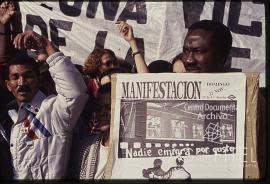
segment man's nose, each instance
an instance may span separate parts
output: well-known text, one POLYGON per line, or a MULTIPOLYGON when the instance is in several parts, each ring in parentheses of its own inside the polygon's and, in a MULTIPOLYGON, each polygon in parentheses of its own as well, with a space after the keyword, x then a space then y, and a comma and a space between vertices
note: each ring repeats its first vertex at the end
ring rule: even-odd
POLYGON ((188 51, 185 55, 186 55, 184 61, 184 62, 189 63, 194 63, 193 51, 192 53, 192 51, 188 51))
POLYGON ((20 76, 18 80, 18 85, 23 85, 27 82, 26 81, 25 77, 21 76, 20 76))

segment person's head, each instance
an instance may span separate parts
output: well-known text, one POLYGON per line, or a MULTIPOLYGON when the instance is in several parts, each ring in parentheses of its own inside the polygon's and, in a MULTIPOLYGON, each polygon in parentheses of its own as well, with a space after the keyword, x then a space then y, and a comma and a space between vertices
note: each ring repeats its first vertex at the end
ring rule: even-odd
POLYGON ((108 83, 100 87, 98 93, 94 109, 95 116, 94 118, 96 119, 97 123, 102 124, 110 124, 111 110, 111 83, 108 83))
POLYGON ((99 70, 98 69, 101 63, 101 58, 104 53, 104 50, 102 49, 94 49, 89 55, 86 60, 84 64, 83 69, 84 73, 87 74, 91 75, 91 77, 94 77, 98 75, 99 74, 99 70))
POLYGON ((187 72, 223 72, 225 63, 229 54, 232 44, 232 36, 230 30, 223 24, 219 22, 210 20, 202 20, 197 22, 196 22, 189 27, 187 35, 186 35, 183 47, 183 55, 182 60, 184 65, 187 72))
POLYGON ((101 64, 99 68, 101 74, 102 73, 106 71, 116 65, 117 61, 117 59, 114 52, 112 50, 108 49, 104 49, 105 52, 104 53, 101 58, 101 64))
POLYGON ((93 77, 99 76, 102 73, 112 67, 113 67, 116 61, 116 59, 115 55, 112 50, 106 49, 100 49, 98 48, 93 50, 86 60, 83 67, 84 73, 89 74, 93 77))
POLYGON ((184 158, 183 157, 180 157, 176 158, 176 164, 179 166, 183 166, 184 162, 184 158))
POLYGON ((177 55, 173 58, 172 63, 172 69, 174 73, 181 73, 186 72, 185 68, 183 64, 182 59, 183 53, 181 53, 177 55))
POLYGON ((172 70, 171 63, 167 61, 163 60, 156 60, 152 62, 148 65, 149 72, 152 73, 165 73, 170 72, 168 73, 172 72, 172 70))
POLYGON ((24 53, 19 53, 13 58, 9 61, 6 67, 5 76, 5 81, 7 88, 14 96, 18 104, 20 104, 24 102, 30 102, 33 98, 37 92, 39 87, 39 69, 37 64, 34 59, 28 56, 24 53))
POLYGON ((160 159, 155 159, 154 162, 154 167, 157 168, 161 168, 162 162, 162 160, 160 159))

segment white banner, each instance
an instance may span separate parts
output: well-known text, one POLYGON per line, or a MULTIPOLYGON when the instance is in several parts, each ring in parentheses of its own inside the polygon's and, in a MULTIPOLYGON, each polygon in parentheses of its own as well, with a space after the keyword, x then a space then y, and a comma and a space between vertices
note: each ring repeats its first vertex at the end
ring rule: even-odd
POLYGON ((120 74, 116 76, 115 95, 112 100, 113 104, 113 118, 111 124, 111 137, 112 141, 110 154, 108 160, 112 161, 107 165, 111 170, 111 179, 118 179, 207 179, 243 179, 243 167, 245 151, 244 147, 245 121, 246 77, 244 73, 206 74, 186 74, 140 74, 136 75, 120 74))
POLYGON ((211 19, 220 21, 227 25, 232 32, 233 40, 233 47, 227 65, 232 71, 253 72, 261 72, 261 77, 260 86, 265 86, 265 9, 264 4, 257 2, 222 2, 218 1, 210 2, 147 2, 143 1, 137 2, 98 2, 86 1, 80 2, 76 1, 46 2, 20 2, 24 28, 28 30, 32 29, 50 38, 64 53, 72 58, 73 63, 82 65, 90 52, 96 47, 104 47, 113 50, 117 56, 124 58, 128 62, 133 63, 129 46, 121 37, 115 24, 116 20, 125 20, 133 26, 135 35, 140 47, 144 52, 146 61, 148 64, 154 60, 161 59, 170 61, 176 55, 181 52, 183 43, 187 29, 194 21, 205 19, 211 19))

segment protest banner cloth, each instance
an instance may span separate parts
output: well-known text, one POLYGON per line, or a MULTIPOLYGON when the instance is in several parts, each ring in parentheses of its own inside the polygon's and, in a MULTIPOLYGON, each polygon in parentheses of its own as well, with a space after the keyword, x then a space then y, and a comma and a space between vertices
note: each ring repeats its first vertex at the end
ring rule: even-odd
POLYGON ((116 21, 122 20, 132 25, 139 49, 143 54, 147 64, 158 59, 171 61, 173 57, 182 52, 183 42, 189 26, 194 22, 205 19, 213 20, 222 22, 230 29, 233 39, 232 48, 226 64, 227 71, 250 72, 260 72, 260 87, 265 87, 265 50, 266 46, 265 37, 265 6, 263 2, 259 1, 230 1, 226 2, 214 1, 155 2, 141 1, 111 1, 113 2, 83 1, 23 1, 18 4, 20 4, 20 8, 24 30, 33 30, 49 38, 65 55, 70 56, 73 63, 83 65, 86 58, 92 52, 94 48, 107 48, 113 50, 115 54, 131 64, 134 64, 131 49, 126 41, 121 36, 115 24, 116 21))

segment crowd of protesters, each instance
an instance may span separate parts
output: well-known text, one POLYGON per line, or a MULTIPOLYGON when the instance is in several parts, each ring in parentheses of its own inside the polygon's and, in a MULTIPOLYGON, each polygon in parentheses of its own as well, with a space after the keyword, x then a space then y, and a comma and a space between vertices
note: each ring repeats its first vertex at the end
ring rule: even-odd
MULTIPOLYGON (((46 38, 32 31, 22 32, 19 8, 13 1, 1 3, 0 14, 0 61, 1 79, 0 134, 0 179, 99 179, 104 178, 104 171, 107 161, 111 110, 111 76, 115 73, 132 73, 132 66, 117 57, 111 49, 94 49, 85 60, 83 66, 75 65, 46 38), (35 58, 30 57, 26 51, 32 49, 37 50, 35 58), (31 121, 39 126, 31 125, 31 121)), ((171 60, 156 60, 147 65, 141 52, 137 45, 132 26, 122 21, 116 23, 122 38, 127 41, 131 49, 137 73, 187 72, 198 73, 206 72, 210 73, 217 72, 224 72, 224 66, 232 45, 232 37, 228 28, 221 23, 209 20, 202 20, 191 25, 185 38, 183 50, 171 60)), ((264 129, 264 124, 259 128, 264 129)), ((261 157, 265 157, 263 151, 261 157)))

